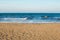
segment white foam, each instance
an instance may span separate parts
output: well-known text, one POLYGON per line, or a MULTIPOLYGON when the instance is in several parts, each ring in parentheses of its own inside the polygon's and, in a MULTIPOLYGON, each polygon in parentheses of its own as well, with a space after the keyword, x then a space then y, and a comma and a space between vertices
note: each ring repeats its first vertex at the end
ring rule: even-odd
POLYGON ((10 21, 14 21, 23 20, 27 20, 27 18, 0 18, 3 19, 5 21, 9 20, 10 21))
POLYGON ((49 20, 27 20, 27 17, 23 18, 1 18, 2 20, 1 19, 0 23, 60 23, 60 22, 49 20))

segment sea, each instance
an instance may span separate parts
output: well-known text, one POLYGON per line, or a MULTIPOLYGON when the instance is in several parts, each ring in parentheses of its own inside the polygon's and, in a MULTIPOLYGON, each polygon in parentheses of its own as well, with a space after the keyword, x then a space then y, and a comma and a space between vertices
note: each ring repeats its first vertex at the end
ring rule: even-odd
POLYGON ((0 13, 0 23, 60 23, 60 13, 0 13))

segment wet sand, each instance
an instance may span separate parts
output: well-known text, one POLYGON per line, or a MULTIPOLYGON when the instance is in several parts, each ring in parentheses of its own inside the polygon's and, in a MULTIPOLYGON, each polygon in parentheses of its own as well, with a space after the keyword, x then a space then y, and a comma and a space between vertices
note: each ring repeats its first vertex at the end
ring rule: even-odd
POLYGON ((27 24, 13 23, 0 23, 0 40, 60 40, 60 24, 58 23, 53 23, 39 24, 27 24))

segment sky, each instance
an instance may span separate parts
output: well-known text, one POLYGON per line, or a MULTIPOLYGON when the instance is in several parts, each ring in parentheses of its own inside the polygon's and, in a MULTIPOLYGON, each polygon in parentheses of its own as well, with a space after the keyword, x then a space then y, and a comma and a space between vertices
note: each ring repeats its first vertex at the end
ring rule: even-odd
POLYGON ((17 13, 15 12, 20 13, 60 13, 60 0, 0 0, 0 13, 17 13))

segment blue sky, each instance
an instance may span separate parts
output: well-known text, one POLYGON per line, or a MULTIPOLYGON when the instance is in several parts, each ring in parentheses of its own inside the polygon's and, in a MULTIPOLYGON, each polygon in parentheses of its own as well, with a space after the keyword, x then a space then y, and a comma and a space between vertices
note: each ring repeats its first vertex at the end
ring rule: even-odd
POLYGON ((35 12, 42 13, 52 13, 50 12, 55 13, 60 13, 60 0, 0 0, 0 13, 7 13, 14 12, 23 13, 28 12, 37 13, 35 12))

